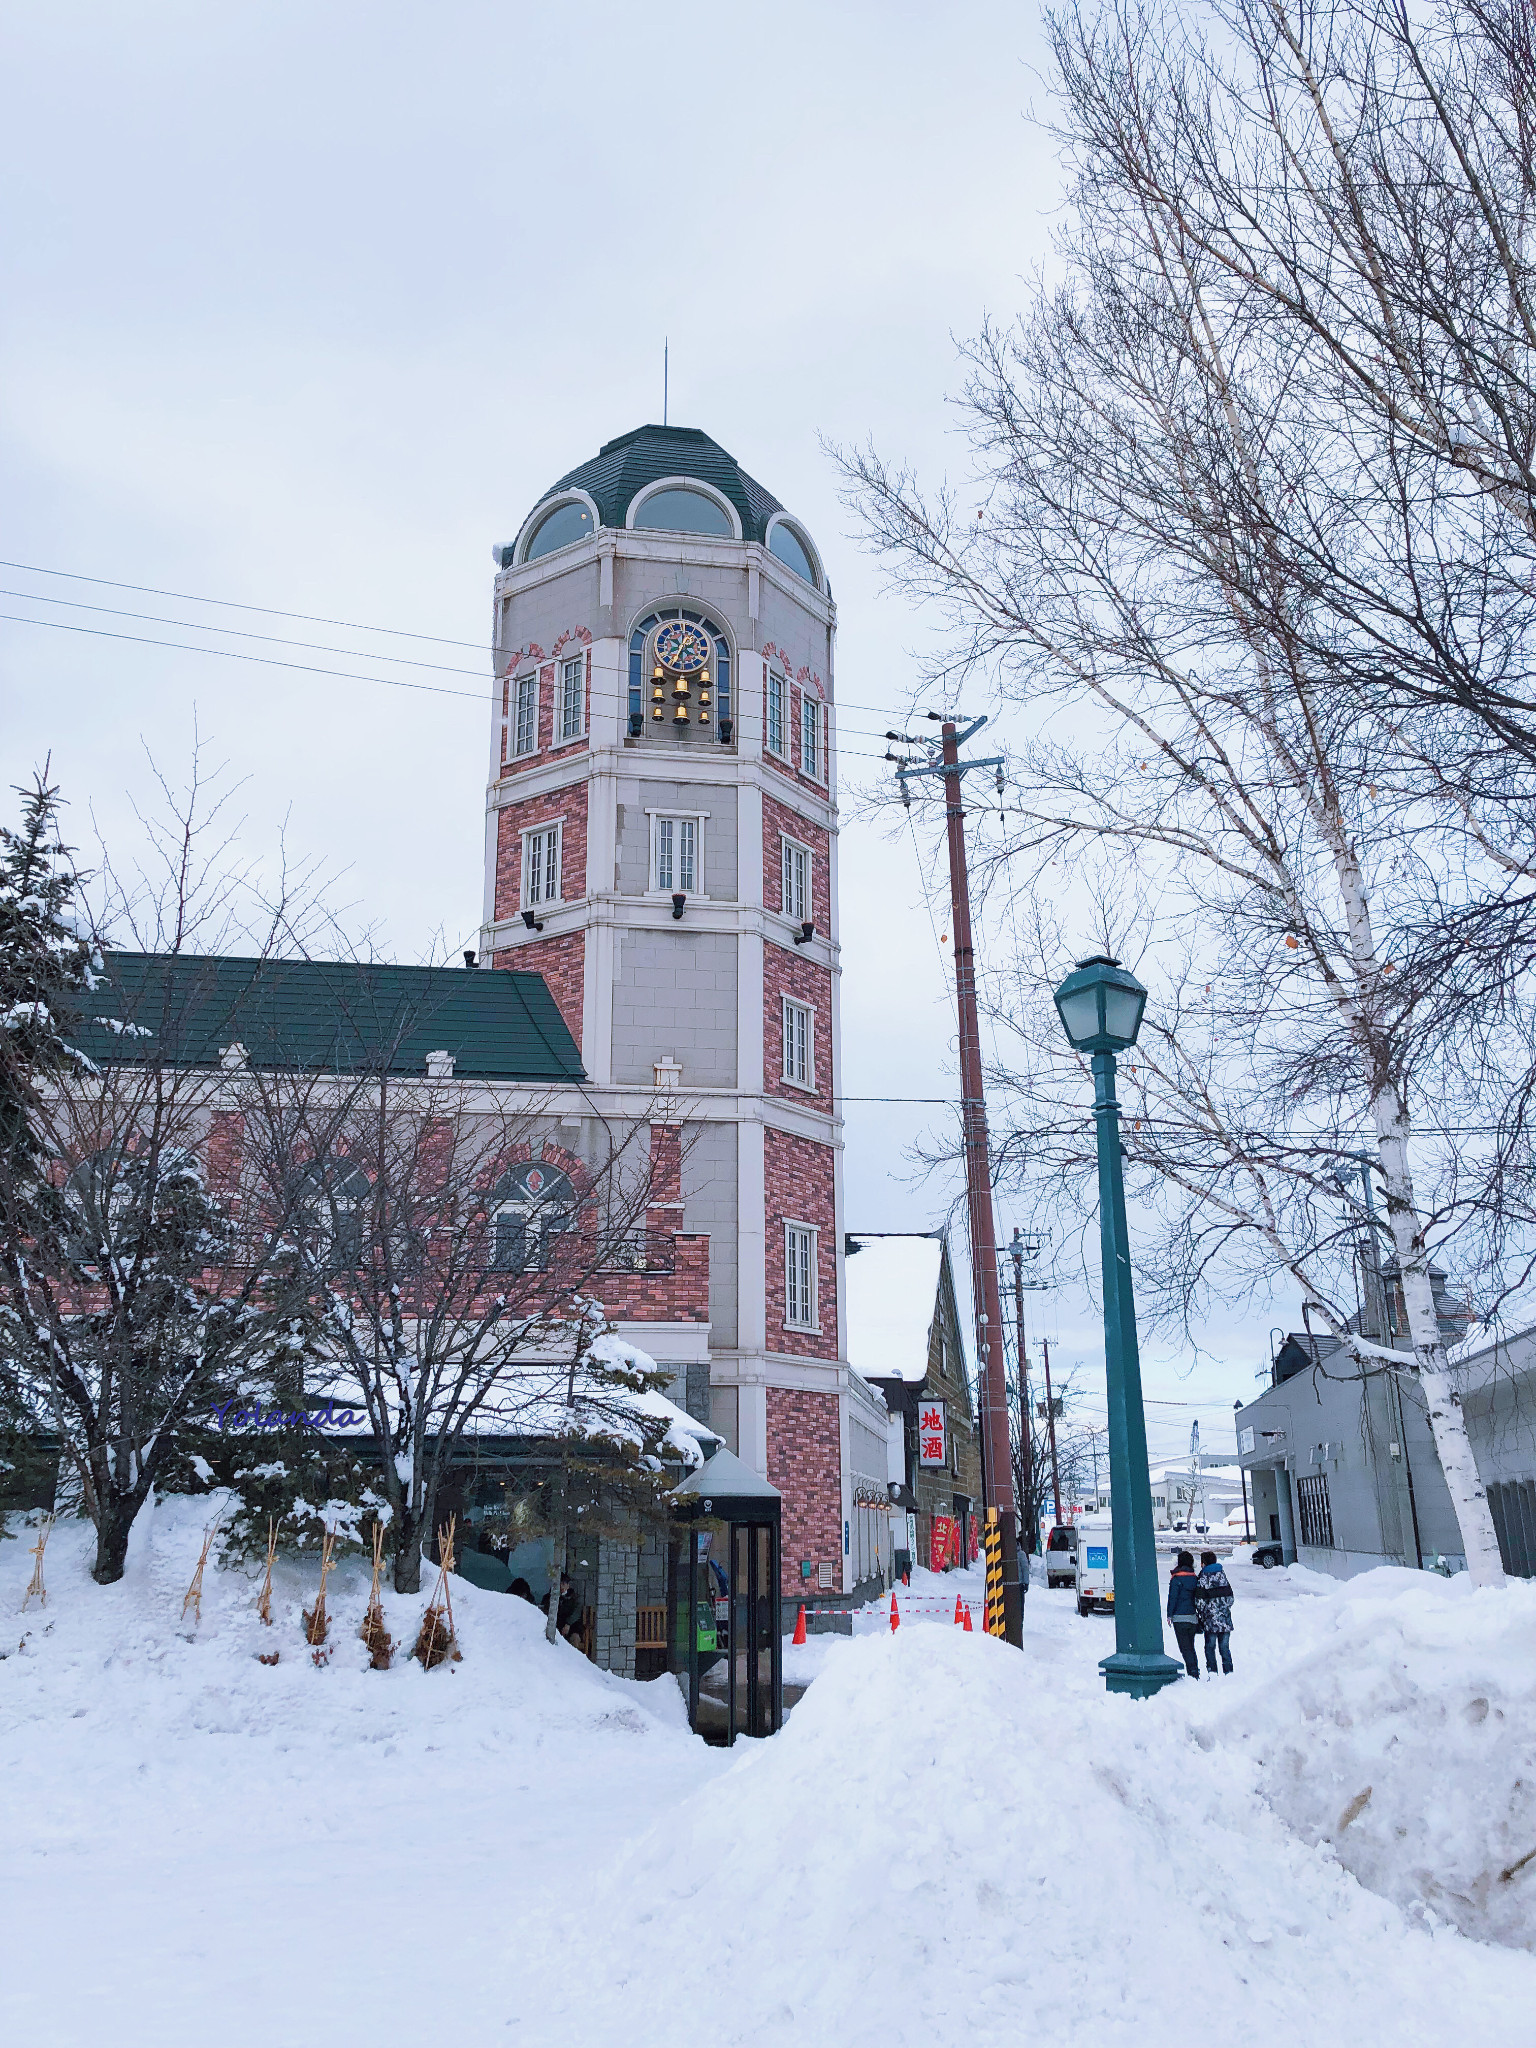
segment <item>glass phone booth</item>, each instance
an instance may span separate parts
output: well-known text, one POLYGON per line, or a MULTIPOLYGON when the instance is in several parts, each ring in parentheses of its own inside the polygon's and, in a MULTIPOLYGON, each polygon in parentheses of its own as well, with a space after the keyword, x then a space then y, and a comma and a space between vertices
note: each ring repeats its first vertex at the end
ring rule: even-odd
POLYGON ((687 1693, 690 1726, 708 1740, 729 1746, 740 1735, 759 1737, 775 1734, 782 1722, 780 1607, 780 1494, 723 1447, 673 1492, 674 1530, 669 1544, 668 1603, 669 1666, 687 1693))

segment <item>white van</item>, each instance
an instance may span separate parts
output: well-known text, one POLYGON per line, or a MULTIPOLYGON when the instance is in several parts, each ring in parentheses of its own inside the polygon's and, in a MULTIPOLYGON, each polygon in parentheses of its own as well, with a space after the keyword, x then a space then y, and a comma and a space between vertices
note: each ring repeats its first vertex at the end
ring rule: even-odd
POLYGON ((1077 1523, 1076 1568, 1077 1609, 1081 1617, 1095 1611, 1114 1612, 1114 1592, 1112 1518, 1107 1515, 1085 1516, 1077 1523))
POLYGON ((1075 1524, 1056 1524, 1049 1531, 1045 1554, 1047 1585, 1049 1589, 1074 1585, 1076 1580, 1076 1558, 1077 1532, 1075 1524))

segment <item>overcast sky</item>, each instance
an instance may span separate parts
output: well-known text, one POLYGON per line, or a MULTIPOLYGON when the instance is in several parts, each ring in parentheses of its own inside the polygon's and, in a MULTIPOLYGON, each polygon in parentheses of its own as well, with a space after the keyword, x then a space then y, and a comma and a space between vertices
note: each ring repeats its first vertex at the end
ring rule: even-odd
MULTIPOLYGON (((852 543, 819 437, 874 440, 933 475, 965 469, 945 395, 957 385, 954 338, 1019 305, 1022 277, 1047 258, 1056 164, 1027 112, 1043 98, 1035 11, 1005 5, 493 6, 112 4, 11 4, 0 32, 0 171, 4 172, 0 550, 0 612, 92 629, 92 634, 0 622, 6 782, 51 754, 77 841, 135 842, 134 802, 152 802, 146 751, 173 777, 186 773, 195 724, 239 791, 244 850, 272 864, 279 836, 337 876, 332 893, 386 956, 415 961, 476 938, 487 732, 483 678, 494 542, 509 539, 549 483, 612 436, 660 416, 663 338, 671 337, 671 420, 707 430, 811 529, 837 595, 845 790, 884 773, 879 735, 904 704, 922 626, 888 600, 852 543), (250 653, 468 693, 436 695, 92 635, 213 642, 191 625, 214 622, 348 650, 348 655, 219 638, 250 653), (438 646, 208 608, 203 596, 443 638, 438 646), (33 572, 42 568, 187 595, 159 598, 33 572), (435 672, 382 661, 400 654, 443 664, 435 672), (150 613, 170 626, 70 606, 150 613)), ((912 843, 853 820, 842 848, 845 1084, 850 1097, 952 1094, 953 1002, 912 843)), ((941 1215, 951 1189, 913 1184, 903 1148, 949 1113, 899 1100, 848 1104, 847 1211, 854 1226, 923 1229, 941 1215)), ((1246 1310, 1207 1335, 1219 1362, 1195 1367, 1173 1351, 1149 1360, 1149 1396, 1202 1403, 1207 1439, 1252 1385, 1268 1336, 1246 1310)), ((1031 1298, 1031 1316, 1102 1376, 1092 1308, 1069 1289, 1031 1298)), ((1190 1413, 1152 1407, 1154 1456, 1184 1448, 1190 1413)))

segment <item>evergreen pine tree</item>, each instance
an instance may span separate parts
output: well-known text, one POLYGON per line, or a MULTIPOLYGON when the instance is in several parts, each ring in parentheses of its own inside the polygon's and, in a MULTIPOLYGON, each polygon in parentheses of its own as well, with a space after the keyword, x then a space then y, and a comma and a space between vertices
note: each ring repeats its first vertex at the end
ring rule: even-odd
MULTIPOLYGON (((0 825, 0 1243, 5 1247, 0 1269, 8 1280, 18 1273, 10 1254, 47 1236, 58 1224, 58 1201, 37 1124, 38 1090, 72 1063, 69 1036, 78 1018, 77 997, 88 981, 91 949, 75 929, 78 878, 58 832, 58 790, 40 773, 29 788, 16 789, 24 804, 19 829, 0 825)), ((46 1464, 37 1441, 38 1412, 20 1372, 14 1346, 0 1340, 0 1504, 34 1498, 46 1464)))

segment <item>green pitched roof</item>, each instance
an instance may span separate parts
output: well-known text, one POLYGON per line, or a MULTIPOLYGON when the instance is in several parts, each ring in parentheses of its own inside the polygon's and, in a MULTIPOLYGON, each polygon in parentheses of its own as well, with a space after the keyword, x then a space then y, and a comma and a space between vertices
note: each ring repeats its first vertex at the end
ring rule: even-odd
POLYGON ((549 489, 538 502, 575 487, 586 491, 597 505, 601 526, 623 529, 630 504, 639 491, 662 478, 690 476, 712 486, 728 499, 740 516, 745 540, 764 543, 768 521, 783 507, 738 465, 735 459, 701 430, 647 424, 605 444, 596 457, 570 471, 549 489))
POLYGON ((423 1076, 429 1051, 453 1054, 456 1078, 510 1079, 554 1083, 583 1081, 580 1053, 541 975, 529 972, 297 960, 111 952, 98 987, 82 994, 76 1043, 99 1065, 122 1065, 161 1059, 177 1065, 218 1066, 224 1048, 238 1041, 252 1066, 267 1069, 353 1072, 385 1065, 391 1073, 423 1076))

